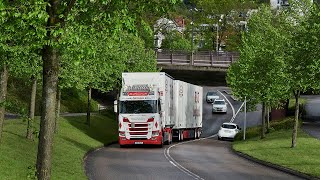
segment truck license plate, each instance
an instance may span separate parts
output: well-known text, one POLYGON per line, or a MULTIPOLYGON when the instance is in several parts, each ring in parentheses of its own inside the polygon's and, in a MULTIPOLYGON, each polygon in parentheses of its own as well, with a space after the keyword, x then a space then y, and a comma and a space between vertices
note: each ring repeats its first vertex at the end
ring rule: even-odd
POLYGON ((143 144, 143 142, 135 142, 135 144, 143 144))

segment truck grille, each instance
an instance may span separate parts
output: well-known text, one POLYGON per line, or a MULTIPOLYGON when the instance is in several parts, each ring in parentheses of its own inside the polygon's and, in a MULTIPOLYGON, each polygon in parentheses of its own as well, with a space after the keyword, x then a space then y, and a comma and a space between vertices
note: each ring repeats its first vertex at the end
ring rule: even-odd
POLYGON ((131 136, 132 135, 147 135, 148 132, 129 132, 131 136))
POLYGON ((147 136, 148 134, 148 123, 142 122, 144 123, 130 123, 128 125, 129 133, 131 137, 131 139, 138 138, 143 138, 147 136), (135 125, 133 126, 132 124, 133 124, 135 125))

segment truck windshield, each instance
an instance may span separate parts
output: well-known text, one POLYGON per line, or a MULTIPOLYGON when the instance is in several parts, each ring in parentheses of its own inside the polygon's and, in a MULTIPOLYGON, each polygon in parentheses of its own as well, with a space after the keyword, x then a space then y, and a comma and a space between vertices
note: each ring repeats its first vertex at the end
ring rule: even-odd
POLYGON ((156 113, 157 111, 157 101, 155 100, 141 100, 137 101, 121 101, 120 104, 120 113, 134 114, 145 113, 156 113))

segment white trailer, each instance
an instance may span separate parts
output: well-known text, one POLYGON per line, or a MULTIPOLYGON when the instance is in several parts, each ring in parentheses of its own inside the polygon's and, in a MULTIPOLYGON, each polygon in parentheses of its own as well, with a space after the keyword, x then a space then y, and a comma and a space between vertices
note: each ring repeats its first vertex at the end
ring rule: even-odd
POLYGON ((179 133, 176 136, 179 141, 187 138, 196 138, 200 137, 202 122, 202 87, 197 86, 173 79, 172 77, 162 72, 151 72, 149 73, 139 72, 133 73, 122 73, 122 86, 118 104, 119 138, 119 142, 120 146, 135 144, 154 144, 162 146, 164 143, 171 144, 173 137, 173 130, 179 133))
POLYGON ((173 137, 179 141, 186 139, 192 139, 199 138, 201 134, 202 130, 202 110, 203 98, 202 100, 203 93, 203 89, 202 87, 187 83, 179 80, 175 80, 174 83, 174 94, 173 92, 174 100, 173 104, 174 110, 174 114, 175 124, 173 128, 173 137))

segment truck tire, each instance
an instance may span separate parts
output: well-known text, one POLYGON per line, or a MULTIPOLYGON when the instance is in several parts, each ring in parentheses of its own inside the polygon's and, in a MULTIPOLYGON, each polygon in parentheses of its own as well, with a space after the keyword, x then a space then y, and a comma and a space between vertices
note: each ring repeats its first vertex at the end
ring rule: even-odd
POLYGON ((181 141, 185 140, 184 139, 183 135, 183 131, 181 129, 180 134, 181 132, 180 138, 181 136, 181 141))
POLYGON ((201 129, 197 129, 197 139, 199 139, 201 135, 201 129))
POLYGON ((161 144, 160 143, 159 147, 162 148, 164 144, 164 135, 162 135, 161 144))

